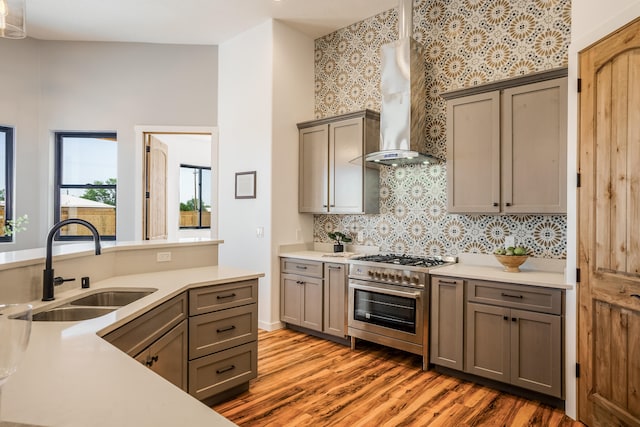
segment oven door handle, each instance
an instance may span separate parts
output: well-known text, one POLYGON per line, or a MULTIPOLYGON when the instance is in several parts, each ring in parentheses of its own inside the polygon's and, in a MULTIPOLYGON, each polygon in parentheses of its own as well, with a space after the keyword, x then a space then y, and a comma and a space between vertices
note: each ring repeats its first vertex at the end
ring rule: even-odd
POLYGON ((399 291, 394 289, 390 289, 385 287, 379 287, 359 284, 352 281, 349 281, 349 289, 355 289, 383 294, 391 295, 401 297, 408 298, 412 298, 418 300, 422 297, 422 292, 399 291))

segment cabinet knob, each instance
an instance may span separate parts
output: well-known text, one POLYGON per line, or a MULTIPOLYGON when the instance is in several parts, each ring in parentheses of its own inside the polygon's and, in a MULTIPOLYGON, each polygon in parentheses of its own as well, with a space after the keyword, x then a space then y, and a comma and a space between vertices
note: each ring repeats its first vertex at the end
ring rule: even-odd
POLYGON ((492 204, 494 207, 498 207, 499 205, 499 203, 495 202, 492 204))
POLYGON ((503 315, 503 319, 505 320, 508 320, 509 318, 509 317, 505 315, 504 317, 503 315))
POLYGON ((505 203, 506 206, 510 206, 513 205, 509 202, 505 203))
POLYGON ((511 319, 512 322, 517 322, 518 319, 514 317, 512 318, 511 319))

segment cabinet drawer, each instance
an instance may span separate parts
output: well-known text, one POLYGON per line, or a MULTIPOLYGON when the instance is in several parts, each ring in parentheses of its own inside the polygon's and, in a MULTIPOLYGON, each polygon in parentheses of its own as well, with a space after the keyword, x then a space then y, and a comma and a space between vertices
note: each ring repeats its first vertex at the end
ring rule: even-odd
POLYGON ((281 261, 281 273, 289 273, 314 277, 323 278, 323 263, 321 262, 289 258, 282 258, 281 261))
POLYGON ((233 387, 237 386, 257 377, 257 342, 255 341, 231 349, 200 358, 189 362, 189 393, 197 399, 202 400, 233 387))
POLYGON ((134 357, 168 331, 185 319, 187 314, 187 301, 186 294, 184 293, 153 309, 103 337, 106 340, 121 350, 134 357))
POLYGON ((210 286, 191 290, 189 292, 189 315, 197 315, 230 308, 248 304, 257 303, 257 288, 258 282, 256 278, 253 280, 241 281, 227 284, 210 286))
POLYGON ((522 309, 553 314, 562 314, 562 291, 558 289, 554 289, 532 286, 491 282, 468 280, 467 300, 471 302, 476 302, 522 309))
POLYGON ((189 318, 189 356, 190 360, 253 341, 257 340, 257 304, 253 304, 214 312, 189 318))

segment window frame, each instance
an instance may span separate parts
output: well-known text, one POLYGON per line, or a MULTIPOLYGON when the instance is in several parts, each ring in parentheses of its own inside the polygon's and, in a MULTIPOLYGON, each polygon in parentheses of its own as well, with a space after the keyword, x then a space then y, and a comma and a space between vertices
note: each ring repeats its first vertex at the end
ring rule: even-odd
MULTIPOLYGON (((5 126, 0 126, 0 132, 5 133, 5 220, 4 218, 5 224, 9 221, 13 219, 13 192, 14 170, 14 149, 15 139, 14 141, 15 130, 13 127, 5 126)), ((9 236, 5 235, 0 237, 0 243, 4 243, 13 242, 13 234, 9 236)))
MULTIPOLYGON (((200 166, 180 163, 180 171, 183 167, 186 168, 198 169, 198 197, 200 201, 200 206, 198 210, 198 226, 181 226, 179 223, 179 230, 202 230, 211 229, 211 225, 207 226, 202 226, 202 211, 203 213, 202 204, 202 170, 209 170, 210 174, 212 168, 209 166, 200 166)), ((180 188, 180 183, 178 187, 180 188)))
MULTIPOLYGON (((54 223, 60 222, 61 212, 61 202, 60 197, 62 189, 115 189, 117 199, 117 185, 110 185, 106 184, 102 185, 88 184, 62 184, 63 168, 63 141, 65 137, 86 138, 111 138, 115 139, 117 144, 117 133, 112 131, 98 132, 82 132, 60 131, 54 133, 55 143, 55 163, 54 186, 54 223)), ((94 238, 90 235, 85 236, 79 235, 61 235, 59 229, 54 236, 54 240, 59 241, 89 241, 94 238)), ((117 230, 115 235, 106 235, 100 234, 100 240, 111 241, 116 240, 117 230)), ((117 203, 115 207, 117 213, 117 203)))

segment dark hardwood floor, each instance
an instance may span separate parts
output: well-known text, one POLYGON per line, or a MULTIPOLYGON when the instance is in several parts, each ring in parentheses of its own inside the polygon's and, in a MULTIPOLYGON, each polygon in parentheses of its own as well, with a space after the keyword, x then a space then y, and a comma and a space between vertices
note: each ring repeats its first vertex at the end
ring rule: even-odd
POLYGON ((564 415, 563 411, 545 405, 432 371, 421 371, 421 357, 407 353, 360 341, 355 352, 345 346, 287 329, 271 332, 259 331, 258 378, 251 381, 250 390, 229 401, 213 406, 215 410, 240 426, 495 426, 583 426, 564 415))

